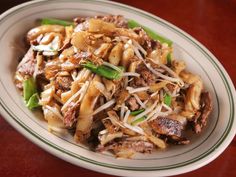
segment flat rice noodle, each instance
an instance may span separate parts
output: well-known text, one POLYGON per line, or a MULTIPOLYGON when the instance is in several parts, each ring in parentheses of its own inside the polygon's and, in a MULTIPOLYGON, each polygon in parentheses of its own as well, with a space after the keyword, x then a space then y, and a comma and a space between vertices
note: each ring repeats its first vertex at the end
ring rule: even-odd
MULTIPOLYGON (((43 112, 45 120, 47 120, 48 124, 48 127, 49 131, 55 131, 60 133, 62 129, 64 129, 65 128, 62 120, 53 112, 45 107, 43 107, 43 112)), ((53 107, 50 107, 56 111, 54 112, 58 112, 58 114, 60 114, 59 111, 59 106, 55 104, 53 107)))
POLYGON ((165 81, 161 81, 161 82, 150 85, 150 89, 153 93, 154 92, 158 91, 166 86, 169 82, 165 81))
POLYGON ((99 96, 100 96, 100 91, 96 88, 95 83, 96 82, 101 82, 101 80, 100 76, 96 75, 95 76, 92 81, 88 88, 88 89, 81 103, 80 109, 79 111, 79 115, 76 127, 76 132, 74 136, 75 140, 78 142, 84 142, 90 135, 91 127, 92 129, 93 118, 92 114, 93 114, 95 106, 99 96))
POLYGON ((148 139, 150 141, 158 147, 162 149, 165 149, 166 147, 166 143, 164 142, 165 141, 153 135, 152 130, 152 128, 147 124, 149 123, 145 122, 141 124, 140 125, 140 126, 143 130, 145 134, 145 135, 148 139))

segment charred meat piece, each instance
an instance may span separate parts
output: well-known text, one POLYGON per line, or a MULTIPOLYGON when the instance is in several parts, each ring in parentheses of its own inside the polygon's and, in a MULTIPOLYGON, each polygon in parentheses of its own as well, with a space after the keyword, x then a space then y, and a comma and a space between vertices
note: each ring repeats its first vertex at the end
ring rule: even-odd
POLYGON ((88 19, 85 17, 77 17, 72 20, 77 24, 79 24, 84 22, 88 19))
POLYGON ((143 78, 134 78, 133 82, 131 82, 131 85, 134 86, 147 86, 147 84, 143 78))
POLYGON ((163 117, 158 117, 158 118, 150 122, 149 124, 156 133, 163 135, 169 136, 173 138, 174 139, 181 137, 181 133, 182 133, 183 126, 179 121, 163 117))
POLYGON ((135 29, 134 27, 134 32, 135 32, 139 35, 142 40, 142 45, 147 52, 148 50, 148 52, 153 50, 157 48, 160 49, 161 49, 161 44, 157 41, 150 38, 144 30, 140 27, 136 27, 135 29))
POLYGON ((133 111, 139 109, 139 105, 134 97, 131 97, 126 101, 130 110, 133 111))
POLYGON ((213 106, 212 107, 212 102, 209 92, 205 92, 201 94, 201 104, 202 110, 201 121, 204 127, 205 125, 206 127, 207 122, 207 118, 208 118, 210 113, 211 113, 213 106))
POLYGON ((36 81, 37 87, 40 92, 44 90, 44 85, 45 87, 48 83, 49 84, 50 81, 47 79, 46 78, 44 73, 39 73, 41 74, 37 74, 36 77, 36 81))
POLYGON ((32 76, 34 72, 35 68, 36 61, 35 56, 35 54, 33 50, 31 49, 33 48, 30 48, 23 58, 19 64, 17 68, 17 71, 23 76, 27 75, 32 76))
POLYGON ((117 26, 115 27, 123 28, 127 28, 128 26, 127 20, 121 15, 108 15, 106 16, 95 16, 95 18, 100 19, 106 22, 113 23, 117 26))
POLYGON ((148 85, 149 85, 155 82, 155 80, 154 82, 155 76, 148 70, 144 70, 146 69, 140 71, 141 77, 143 77, 143 78, 146 82, 148 85))
POLYGON ((105 146, 101 146, 103 145, 98 146, 97 151, 102 151, 111 150, 115 153, 122 152, 120 151, 127 150, 132 150, 136 152, 145 153, 149 153, 153 151, 154 146, 153 144, 147 141, 140 141, 142 140, 137 141, 133 141, 121 140, 122 141, 115 142, 112 144, 105 146))
POLYGON ((134 78, 134 83, 133 81, 134 86, 147 86, 152 84, 155 83, 155 75, 151 73, 149 69, 145 66, 143 65, 139 65, 136 71, 138 74, 139 72, 141 76, 139 78, 135 77, 137 78, 134 78))
POLYGON ((56 79, 56 88, 59 89, 66 91, 69 90, 72 82, 72 78, 70 77, 66 77, 58 76, 56 79))
POLYGON ((196 133, 200 133, 201 132, 203 127, 206 126, 207 122, 207 120, 212 110, 213 106, 212 107, 212 102, 209 92, 203 92, 201 95, 200 104, 201 106, 200 111, 197 112, 193 118, 193 122, 194 130, 196 133))

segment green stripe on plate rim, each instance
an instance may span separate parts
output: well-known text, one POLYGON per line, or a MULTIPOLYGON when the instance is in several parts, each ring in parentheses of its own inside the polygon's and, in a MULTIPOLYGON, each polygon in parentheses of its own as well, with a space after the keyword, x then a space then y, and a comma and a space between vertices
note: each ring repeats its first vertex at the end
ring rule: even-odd
MULTIPOLYGON (((231 129, 234 118, 234 112, 233 95, 230 89, 230 87, 224 74, 214 60, 197 42, 192 39, 187 35, 181 32, 178 28, 170 26, 168 23, 154 17, 148 13, 138 10, 138 9, 112 2, 98 1, 93 1, 80 1, 81 3, 85 3, 90 2, 107 5, 107 6, 118 7, 121 9, 128 11, 132 10, 132 12, 149 19, 154 22, 158 22, 161 25, 165 26, 186 39, 199 49, 207 58, 213 65, 217 70, 224 83, 229 97, 230 109, 230 115, 228 124, 223 134, 219 140, 209 150, 205 152, 201 155, 195 158, 185 162, 172 165, 168 166, 160 167, 125 167, 98 162, 92 160, 71 152, 65 149, 63 149, 56 145, 37 135, 36 132, 29 131, 27 127, 5 104, 0 97, 0 102, 2 107, 7 113, 9 115, 23 128, 33 136, 39 139, 46 144, 56 149, 57 150, 67 154, 75 158, 97 165, 112 168, 126 170, 142 171, 146 171, 163 170, 176 168, 188 165, 197 161, 207 156, 214 151, 217 147, 219 147, 227 136, 231 129)), ((44 1, 35 2, 27 6, 16 9, 19 10, 40 4, 44 3, 44 1)), ((54 3, 56 0, 51 1, 46 3, 54 3)), ((69 2, 67 1, 56 1, 57 3, 62 2, 69 2)), ((70 0, 70 2, 79 2, 74 0, 70 0)), ((14 12, 11 12, 9 15, 14 12)))

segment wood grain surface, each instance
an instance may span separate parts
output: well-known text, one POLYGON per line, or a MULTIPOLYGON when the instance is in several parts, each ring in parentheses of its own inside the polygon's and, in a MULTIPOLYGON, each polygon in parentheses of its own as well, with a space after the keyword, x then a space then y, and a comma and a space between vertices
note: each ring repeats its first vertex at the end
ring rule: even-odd
MULTIPOLYGON (((236 45, 236 0, 150 0, 146 1, 140 0, 119 0, 116 2, 119 2, 133 6, 142 9, 158 16, 166 20, 187 32, 208 48, 219 60, 225 68, 233 81, 234 85, 236 84, 236 59, 235 55, 236 45)), ((90 176, 97 177, 107 177, 110 175, 95 172, 75 166, 51 155, 32 143, 14 129, 0 116, 0 177, 71 177, 81 176, 86 177, 90 176)), ((195 177, 193 176, 210 177, 212 176, 217 177, 232 177, 236 176, 236 137, 234 139, 226 150, 215 160, 209 164, 197 170, 178 176, 187 177, 195 177)), ((1 1, 0 14, 9 8, 26 1, 14 0, 10 0, 8 1, 1 1)))

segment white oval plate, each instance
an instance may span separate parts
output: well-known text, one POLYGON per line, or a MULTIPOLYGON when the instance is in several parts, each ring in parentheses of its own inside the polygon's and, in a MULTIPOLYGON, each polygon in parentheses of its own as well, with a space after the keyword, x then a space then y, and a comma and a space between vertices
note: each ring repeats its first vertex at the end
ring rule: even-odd
POLYGON ((235 89, 228 75, 222 66, 214 56, 202 45, 190 36, 181 30, 165 21, 155 16, 138 9, 129 6, 107 1, 49 0, 51 1, 35 1, 26 3, 13 8, 1 15, 0 19, 0 56, 1 60, 0 71, 0 110, 5 119, 20 132, 32 141, 44 149, 58 157, 79 166, 100 172, 116 175, 129 176, 163 176, 174 175, 187 172, 198 168, 208 163, 220 155, 229 144, 233 138, 236 130, 235 111, 235 89), (214 110, 210 117, 209 124, 200 135, 191 135, 191 144, 184 146, 173 146, 163 151, 154 152, 153 154, 139 155, 134 159, 130 160, 120 159, 116 159, 110 154, 103 154, 92 152, 88 148, 74 142, 70 135, 65 136, 53 135, 47 131, 46 122, 41 119, 41 115, 30 111, 25 106, 23 100, 16 89, 12 79, 18 62, 18 58, 24 54, 21 49, 24 45, 24 36, 29 29, 35 26, 35 20, 45 17, 68 19, 81 15, 86 16, 100 15, 102 14, 120 14, 125 16, 126 18, 133 19, 167 37, 174 42, 174 50, 175 57, 186 61, 189 70, 200 75, 204 82, 205 88, 211 92, 214 104, 214 110))

